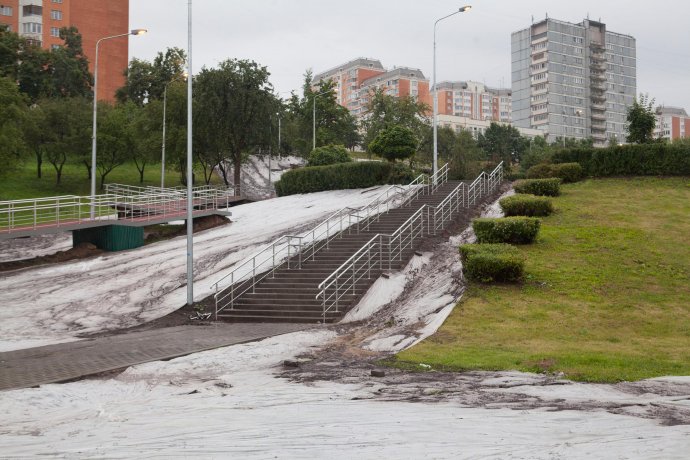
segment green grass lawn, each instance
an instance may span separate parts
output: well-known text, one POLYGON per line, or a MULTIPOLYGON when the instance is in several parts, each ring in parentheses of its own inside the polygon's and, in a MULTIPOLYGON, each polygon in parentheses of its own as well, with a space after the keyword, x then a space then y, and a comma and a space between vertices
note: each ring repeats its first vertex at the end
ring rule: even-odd
POLYGON ((456 370, 478 369, 562 372, 572 380, 610 382, 648 378, 657 376, 690 374, 690 178, 636 178, 594 180, 563 186, 563 196, 554 199, 556 214, 543 219, 537 243, 519 248, 527 257, 525 282, 521 285, 470 286, 463 299, 436 335, 399 354, 392 364, 405 367, 415 367, 416 363, 426 363, 437 369, 456 370))
MULTIPOLYGON (((41 179, 37 178, 35 161, 28 161, 18 169, 0 180, 0 201, 62 195, 90 195, 90 185, 85 166, 73 164, 66 164, 63 170, 61 185, 56 185, 56 173, 51 163, 44 163, 42 170, 44 175, 41 179)), ((106 178, 106 183, 117 183, 133 185, 160 186, 160 164, 147 165, 145 169, 144 182, 139 183, 139 173, 134 163, 125 163, 112 171, 106 178)), ((168 169, 166 173, 165 186, 181 186, 179 172, 168 169)), ((100 176, 97 176, 97 186, 100 185, 100 176)), ((211 183, 223 182, 215 176, 216 181, 211 183)))

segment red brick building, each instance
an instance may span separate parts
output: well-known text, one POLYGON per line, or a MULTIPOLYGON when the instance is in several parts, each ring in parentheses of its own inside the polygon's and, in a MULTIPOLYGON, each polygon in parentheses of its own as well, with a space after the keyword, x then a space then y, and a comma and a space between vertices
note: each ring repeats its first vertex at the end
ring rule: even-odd
POLYGON ((420 70, 404 67, 397 67, 391 70, 385 69, 379 60, 364 58, 358 58, 313 76, 313 86, 324 80, 330 80, 334 82, 337 102, 357 117, 363 116, 372 93, 376 89, 382 89, 386 94, 396 97, 403 97, 410 96, 430 106, 432 102, 429 90, 429 81, 420 70))
MULTIPOLYGON (((59 37, 59 28, 72 26, 76 27, 82 35, 84 53, 89 58, 90 72, 94 71, 96 42, 101 38, 129 32, 129 0, 0 0, 0 24, 9 25, 11 31, 18 33, 22 36, 40 43, 43 48, 49 49, 64 44, 59 37)), ((116 90, 124 84, 124 73, 128 64, 128 44, 129 36, 106 41, 101 43, 99 55, 99 100, 113 100, 116 90)))

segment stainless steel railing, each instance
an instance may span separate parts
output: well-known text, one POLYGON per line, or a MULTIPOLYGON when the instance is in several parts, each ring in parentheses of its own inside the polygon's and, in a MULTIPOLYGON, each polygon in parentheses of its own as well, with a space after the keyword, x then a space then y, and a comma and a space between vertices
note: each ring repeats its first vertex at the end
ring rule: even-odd
POLYGON ((255 288, 258 283, 269 276, 273 277, 278 269, 285 266, 289 269, 301 269, 302 262, 311 258, 323 247, 327 247, 333 239, 342 235, 344 231, 357 232, 366 231, 371 223, 377 221, 380 215, 392 209, 405 205, 421 194, 430 192, 430 188, 434 183, 441 184, 447 180, 449 165, 445 164, 435 175, 429 176, 422 174, 406 186, 394 185, 390 186, 364 206, 357 208, 345 208, 335 212, 310 230, 300 235, 287 235, 279 238, 248 258, 232 271, 213 284, 216 320, 219 312, 228 308, 232 310, 237 299, 246 292, 255 292, 255 288))
MULTIPOLYGON (((146 193, 134 193, 136 189, 130 189, 128 193, 106 193, 94 197, 70 195, 19 200, 0 201, 0 234, 11 234, 20 231, 80 226, 86 227, 97 221, 110 220, 137 222, 170 217, 183 217, 187 207, 187 194, 173 189, 154 188, 141 190, 146 193)), ((195 211, 199 211, 229 207, 234 194, 230 191, 209 187, 198 187, 193 190, 192 205, 195 211)))
POLYGON ((339 312, 342 305, 348 303, 345 298, 356 293, 356 284, 365 277, 370 280, 373 272, 376 276, 385 269, 390 270, 394 262, 401 261, 406 250, 414 248, 415 242, 426 235, 432 235, 445 226, 461 208, 467 208, 475 204, 478 199, 489 194, 499 186, 503 179, 503 164, 502 162, 489 174, 482 172, 469 186, 462 182, 437 206, 424 205, 402 224, 396 231, 389 235, 383 234, 376 234, 346 261, 319 284, 316 299, 321 299, 323 303, 322 316, 325 324, 327 314, 332 311, 339 312))

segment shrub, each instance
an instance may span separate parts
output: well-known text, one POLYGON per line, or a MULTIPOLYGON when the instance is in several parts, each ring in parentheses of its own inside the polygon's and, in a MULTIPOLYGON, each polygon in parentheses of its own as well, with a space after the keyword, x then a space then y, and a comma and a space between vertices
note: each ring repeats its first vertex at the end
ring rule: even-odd
POLYGON ((340 163, 346 163, 352 161, 346 148, 341 145, 331 145, 315 148, 310 154, 308 158, 308 166, 318 166, 335 164, 340 163))
POLYGON ((503 198, 498 202, 506 216, 526 216, 530 217, 539 216, 549 216, 553 211, 553 206, 551 200, 547 198, 524 194, 518 194, 503 198))
POLYGON ((416 177, 413 170, 406 164, 400 163, 393 163, 391 171, 387 183, 394 184, 409 184, 416 177))
POLYGON ((525 179, 526 177, 525 173, 521 172, 517 171, 519 172, 512 172, 505 175, 506 180, 511 181, 519 180, 521 179, 525 179))
POLYGON ((526 178, 531 179, 536 179, 549 178, 553 177, 553 172, 552 165, 543 163, 534 166, 528 169, 526 173, 526 178))
POLYGON ((508 217, 504 218, 486 218, 474 219, 472 225, 479 243, 502 243, 525 244, 531 243, 535 240, 540 228, 540 220, 532 217, 508 217))
POLYGON ((602 149, 589 148, 565 149, 554 153, 553 162, 558 163, 577 162, 582 166, 584 175, 597 177, 616 176, 632 176, 657 175, 680 176, 690 175, 690 143, 676 142, 671 143, 657 142, 657 143, 614 146, 602 149))
POLYGON ((536 165, 528 169, 526 176, 529 179, 554 178, 560 178, 565 183, 572 183, 581 180, 583 172, 583 168, 577 163, 543 164, 536 165))
POLYGON ((284 196, 301 193, 308 193, 331 190, 362 188, 391 183, 409 183, 408 175, 403 174, 390 163, 386 162, 368 161, 358 162, 342 163, 324 166, 306 167, 287 171, 275 185, 278 196, 284 196))
POLYGON ((463 271, 466 276, 471 279, 482 282, 500 281, 503 282, 518 281, 523 278, 525 259, 518 249, 510 245, 504 244, 473 244, 460 246, 460 251, 463 263, 463 271))
POLYGON ((526 194, 530 194, 540 196, 556 196, 560 195, 560 187, 561 179, 557 178, 552 178, 548 179, 530 179, 515 181, 514 188, 517 193, 526 194))
POLYGON ((582 179, 583 175, 583 169, 579 163, 562 163, 560 164, 555 164, 551 165, 552 173, 552 177, 560 178, 563 183, 572 183, 577 182, 582 179))

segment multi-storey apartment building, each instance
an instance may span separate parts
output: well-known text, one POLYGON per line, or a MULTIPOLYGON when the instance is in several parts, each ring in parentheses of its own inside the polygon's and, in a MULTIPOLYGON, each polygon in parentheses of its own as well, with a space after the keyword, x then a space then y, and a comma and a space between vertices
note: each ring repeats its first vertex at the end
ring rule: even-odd
POLYGON ((655 132, 656 137, 671 140, 686 138, 690 138, 690 118, 684 108, 662 106, 657 109, 657 120, 655 132))
POLYGON ((592 138, 597 146, 603 146, 611 139, 625 139, 627 108, 633 103, 636 92, 636 40, 631 36, 608 31, 605 24, 587 19, 577 25, 549 18, 512 34, 512 122, 518 127, 541 129, 550 141, 560 137, 577 138, 592 138))
POLYGON ((511 106, 512 92, 508 89, 498 89, 490 88, 479 82, 467 81, 458 81, 456 82, 442 82, 437 85, 439 106, 438 111, 440 115, 453 115, 478 120, 484 120, 511 123, 511 106))
MULTIPOLYGON (((129 0, 0 0, 0 23, 9 26, 10 30, 33 41, 47 49, 60 46, 64 43, 59 37, 59 32, 62 27, 75 26, 81 34, 83 50, 90 62, 90 72, 94 71, 96 41, 105 37, 129 32, 129 0)), ((98 98, 102 100, 112 100, 116 90, 124 84, 124 73, 128 65, 128 35, 120 38, 102 42, 99 52, 99 91, 98 98)))
POLYGON ((420 70, 406 67, 397 67, 391 70, 384 69, 379 60, 363 58, 359 58, 313 76, 313 86, 324 80, 330 80, 334 82, 337 102, 348 109, 354 116, 359 117, 364 115, 372 93, 376 89, 383 90, 386 94, 396 97, 402 97, 411 96, 431 106, 431 98, 429 90, 429 81, 420 70))

